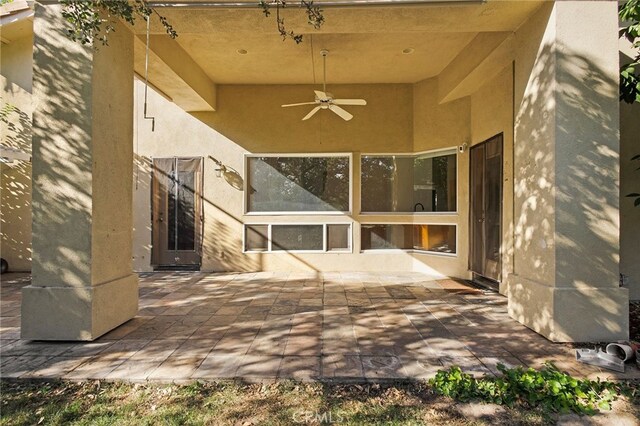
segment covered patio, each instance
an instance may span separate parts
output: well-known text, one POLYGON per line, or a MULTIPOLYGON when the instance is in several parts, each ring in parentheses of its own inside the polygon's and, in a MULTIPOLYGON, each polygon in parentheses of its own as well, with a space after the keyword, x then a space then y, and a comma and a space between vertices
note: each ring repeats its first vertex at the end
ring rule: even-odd
POLYGON ((287 15, 288 27, 306 35, 305 44, 285 44, 259 11, 192 4, 166 6, 164 11, 181 36, 172 41, 156 23, 130 28, 117 21, 107 47, 95 51, 67 39, 60 4, 38 4, 33 13, 33 34, 23 57, 32 75, 33 115, 31 217, 32 280, 21 291, 8 283, 8 302, 20 306, 5 312, 8 337, 37 341, 93 341, 75 346, 56 343, 42 348, 16 342, 6 345, 7 374, 32 375, 15 356, 51 351, 71 359, 63 376, 160 377, 169 369, 173 378, 218 377, 285 377, 295 371, 303 377, 419 377, 454 362, 484 371, 493 369, 491 357, 531 365, 553 356, 573 357, 530 330, 560 343, 627 339, 629 289, 620 286, 618 49, 616 5, 610 2, 446 2, 403 7, 329 8, 323 31, 310 31, 303 16, 287 15), (309 101, 325 81, 339 99, 355 99, 352 121, 325 110, 304 121, 306 111, 281 106, 309 101), (492 279, 502 296, 452 293, 444 276, 470 280, 475 275, 492 279), (140 288, 137 273, 188 265, 203 272, 199 275, 143 275, 140 288), (575 14, 584 15, 591 38, 580 38, 575 14), (133 76, 149 74, 149 86, 133 76))
POLYGON ((13 274, 2 276, 1 371, 6 378, 93 379, 174 382, 199 380, 234 379, 245 381, 270 381, 286 379, 355 382, 430 378, 439 370, 455 364, 474 375, 497 374, 496 365, 540 367, 547 360, 576 377, 625 378, 640 377, 637 369, 629 367, 623 376, 576 362, 572 345, 552 343, 508 316, 506 297, 472 287, 461 281, 432 279, 420 273, 211 273, 160 272, 140 274, 140 310, 136 317, 93 342, 41 342, 20 340, 20 316, 21 288, 30 283, 30 275, 13 274))

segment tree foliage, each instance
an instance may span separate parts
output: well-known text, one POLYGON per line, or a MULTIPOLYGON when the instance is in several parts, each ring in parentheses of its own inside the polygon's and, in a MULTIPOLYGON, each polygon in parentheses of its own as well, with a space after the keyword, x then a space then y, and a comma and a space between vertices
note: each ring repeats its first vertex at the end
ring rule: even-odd
POLYGON ((620 36, 629 40, 636 51, 636 56, 632 58, 630 63, 622 64, 620 72, 620 100, 624 101, 628 103, 640 102, 640 0, 628 0, 619 7, 619 17, 623 25, 620 31, 620 36))
MULTIPOLYGON (((66 32, 69 38, 82 44, 108 45, 108 35, 115 30, 115 21, 120 18, 133 26, 138 18, 149 20, 153 14, 158 18, 168 35, 172 38, 176 38, 178 34, 166 18, 161 15, 144 0, 60 0, 63 7, 62 15, 70 25, 66 32)), ((303 36, 287 29, 284 20, 281 16, 281 9, 287 8, 287 0, 278 0, 268 3, 262 0, 257 5, 261 7, 265 17, 271 16, 271 9, 275 7, 277 30, 284 40, 289 38, 298 43, 302 42, 303 36)), ((302 0, 301 5, 305 10, 308 19, 308 23, 316 29, 320 28, 324 22, 324 17, 321 9, 311 1, 302 0)))
MULTIPOLYGON (((288 37, 297 43, 301 43, 303 39, 303 35, 295 33, 286 29, 284 19, 280 14, 280 9, 283 9, 287 7, 287 0, 275 0, 276 16, 276 21, 278 32, 285 41, 288 37)), ((309 24, 318 29, 322 26, 325 20, 322 11, 319 7, 314 5, 313 0, 308 1, 302 0, 300 6, 305 8, 309 24)), ((271 14, 271 8, 274 3, 269 3, 263 0, 260 0, 259 5, 262 9, 265 17, 269 17, 271 14)))
MULTIPOLYGON (((621 65, 620 76, 620 100, 630 104, 636 102, 640 103, 640 0, 628 0, 619 7, 619 17, 623 25, 620 31, 620 37, 624 37, 631 42, 634 49, 636 49, 636 56, 632 58, 630 63, 621 65)), ((634 206, 640 207, 640 193, 631 193, 626 195, 627 197, 634 198, 634 206)), ((640 155, 636 155, 630 160, 635 161, 640 161, 640 155)))
POLYGON ((115 21, 120 18, 133 26, 137 18, 148 20, 153 15, 157 16, 170 38, 177 38, 177 33, 165 17, 161 15, 154 9, 150 7, 146 0, 133 0, 133 2, 126 0, 60 0, 63 7, 62 15, 70 25, 66 32, 69 38, 84 45, 89 44, 96 46, 98 42, 104 45, 108 45, 108 35, 115 30, 115 21))

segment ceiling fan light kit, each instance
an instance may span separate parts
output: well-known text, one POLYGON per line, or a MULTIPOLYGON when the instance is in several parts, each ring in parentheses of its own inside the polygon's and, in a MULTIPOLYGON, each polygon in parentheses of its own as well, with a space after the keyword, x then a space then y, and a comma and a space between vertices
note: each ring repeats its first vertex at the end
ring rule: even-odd
POLYGON ((367 102, 363 99, 335 99, 332 94, 326 91, 326 58, 329 52, 325 48, 320 51, 323 58, 323 91, 314 90, 315 96, 315 100, 312 102, 307 102, 281 105, 284 107, 288 107, 308 105, 316 105, 307 115, 302 118, 303 121, 310 119, 315 114, 322 109, 328 109, 346 121, 350 121, 354 116, 340 106, 341 105, 354 106, 354 105, 361 106, 367 105, 367 102))

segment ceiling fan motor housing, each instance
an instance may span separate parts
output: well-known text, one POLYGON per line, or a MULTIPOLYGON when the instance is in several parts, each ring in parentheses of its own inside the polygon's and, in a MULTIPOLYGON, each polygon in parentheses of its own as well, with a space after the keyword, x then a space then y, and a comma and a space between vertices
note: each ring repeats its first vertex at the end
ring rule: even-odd
POLYGON ((320 52, 323 57, 323 77, 323 91, 314 90, 315 96, 315 101, 302 103, 282 105, 282 107, 287 107, 305 105, 316 105, 302 120, 304 121, 310 118, 321 109, 328 109, 330 110, 346 121, 352 120, 353 115, 337 105, 366 105, 366 101, 362 99, 334 99, 332 94, 326 91, 326 58, 329 52, 327 49, 322 49, 320 52))

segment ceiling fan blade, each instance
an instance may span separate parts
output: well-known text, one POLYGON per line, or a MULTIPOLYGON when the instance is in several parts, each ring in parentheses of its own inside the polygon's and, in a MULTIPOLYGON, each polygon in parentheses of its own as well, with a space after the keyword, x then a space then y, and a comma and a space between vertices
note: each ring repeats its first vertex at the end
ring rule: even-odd
POLYGON ((362 99, 334 99, 333 102, 336 105, 363 105, 361 106, 367 105, 367 104, 366 100, 362 99))
POLYGON ((316 96, 317 99, 325 99, 329 98, 329 95, 326 93, 322 91, 314 90, 314 92, 316 96))
POLYGON ((302 120, 304 121, 309 119, 310 118, 322 108, 319 106, 317 106, 311 110, 302 120))
POLYGON ((333 105, 329 105, 329 109, 335 113, 346 121, 350 121, 353 117, 354 116, 342 108, 336 105, 331 104, 333 105))
POLYGON ((286 104, 280 106, 284 107, 302 106, 304 105, 314 105, 318 102, 313 101, 315 102, 306 102, 302 103, 286 104))

